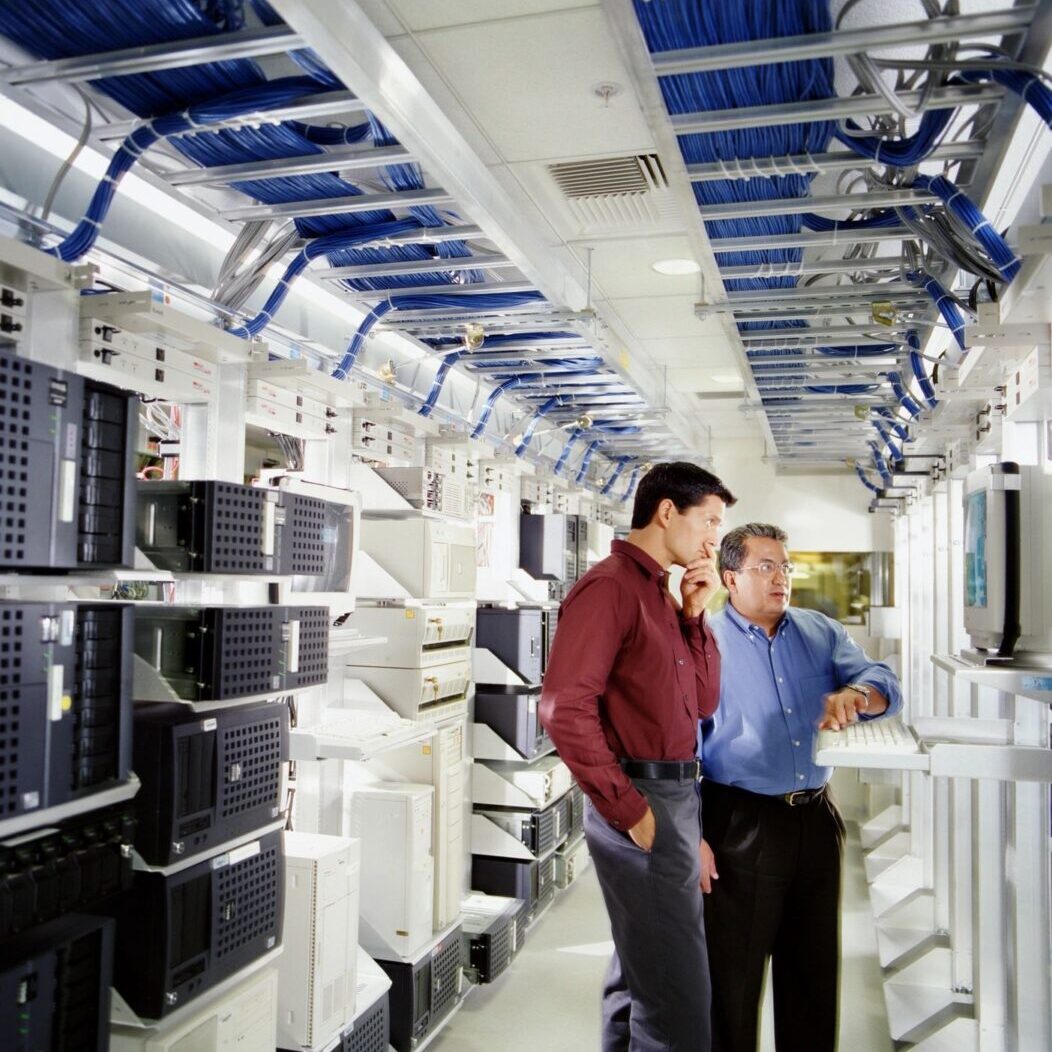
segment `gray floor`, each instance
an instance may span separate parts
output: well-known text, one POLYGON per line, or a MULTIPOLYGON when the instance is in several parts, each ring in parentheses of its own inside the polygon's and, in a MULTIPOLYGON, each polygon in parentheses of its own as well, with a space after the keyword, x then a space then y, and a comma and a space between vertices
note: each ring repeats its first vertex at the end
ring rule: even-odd
MULTIPOLYGON (((609 926, 592 868, 561 895, 535 928, 510 970, 495 983, 476 989, 428 1048, 441 1052, 531 1052, 568 1049, 583 1050, 598 1049, 599 1018, 598 991, 609 953, 609 926)), ((856 833, 853 828, 847 851, 843 901, 843 953, 840 1049, 852 1052, 892 1052, 881 991, 873 924, 867 897, 856 833)), ((761 1052, 775 1052, 769 1022, 766 1018, 761 1052)))

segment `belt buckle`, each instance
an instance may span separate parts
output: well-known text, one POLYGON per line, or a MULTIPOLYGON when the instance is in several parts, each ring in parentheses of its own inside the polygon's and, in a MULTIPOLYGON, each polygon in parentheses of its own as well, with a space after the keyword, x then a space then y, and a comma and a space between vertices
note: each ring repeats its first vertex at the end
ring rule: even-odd
POLYGON ((696 757, 693 762, 694 764, 693 780, 698 783, 702 778, 702 762, 696 757))
POLYGON ((797 790, 784 795, 784 800, 789 806, 794 807, 807 802, 811 790, 797 790), (798 796, 805 799, 797 800, 798 796))

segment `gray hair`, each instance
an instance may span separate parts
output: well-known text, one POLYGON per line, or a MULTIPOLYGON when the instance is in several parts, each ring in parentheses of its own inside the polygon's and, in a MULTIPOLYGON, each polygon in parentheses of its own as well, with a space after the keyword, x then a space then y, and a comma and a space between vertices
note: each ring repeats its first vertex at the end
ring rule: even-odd
POLYGON ((741 568, 745 558, 747 539, 754 537, 765 538, 784 543, 789 539, 787 533, 779 527, 764 523, 749 523, 729 531, 723 538, 719 553, 719 568, 721 575, 725 570, 736 571, 741 568))

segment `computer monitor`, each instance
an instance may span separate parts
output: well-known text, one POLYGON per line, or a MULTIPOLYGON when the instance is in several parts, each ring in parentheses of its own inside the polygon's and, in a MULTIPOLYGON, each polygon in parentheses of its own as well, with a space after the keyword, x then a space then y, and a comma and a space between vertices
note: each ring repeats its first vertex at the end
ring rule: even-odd
POLYGON ((1046 553, 1043 538, 1052 520, 1052 476, 1041 468, 1005 462, 981 468, 967 475, 964 492, 964 621, 973 646, 988 653, 991 659, 1045 662, 1052 654, 1052 600, 1048 578, 1052 573, 1052 558, 1046 553))

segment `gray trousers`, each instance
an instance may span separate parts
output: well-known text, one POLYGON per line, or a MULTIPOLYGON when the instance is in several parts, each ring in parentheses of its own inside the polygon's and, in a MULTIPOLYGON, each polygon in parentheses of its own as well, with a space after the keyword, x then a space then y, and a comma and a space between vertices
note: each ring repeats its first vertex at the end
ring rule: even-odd
POLYGON ((585 835, 609 915, 615 949, 603 990, 602 1052, 709 1052, 711 991, 700 885, 699 847, 701 836, 700 801, 694 781, 638 780, 635 786, 646 796, 655 815, 656 838, 649 854, 635 845, 628 836, 612 828, 587 801, 584 822, 585 835))

